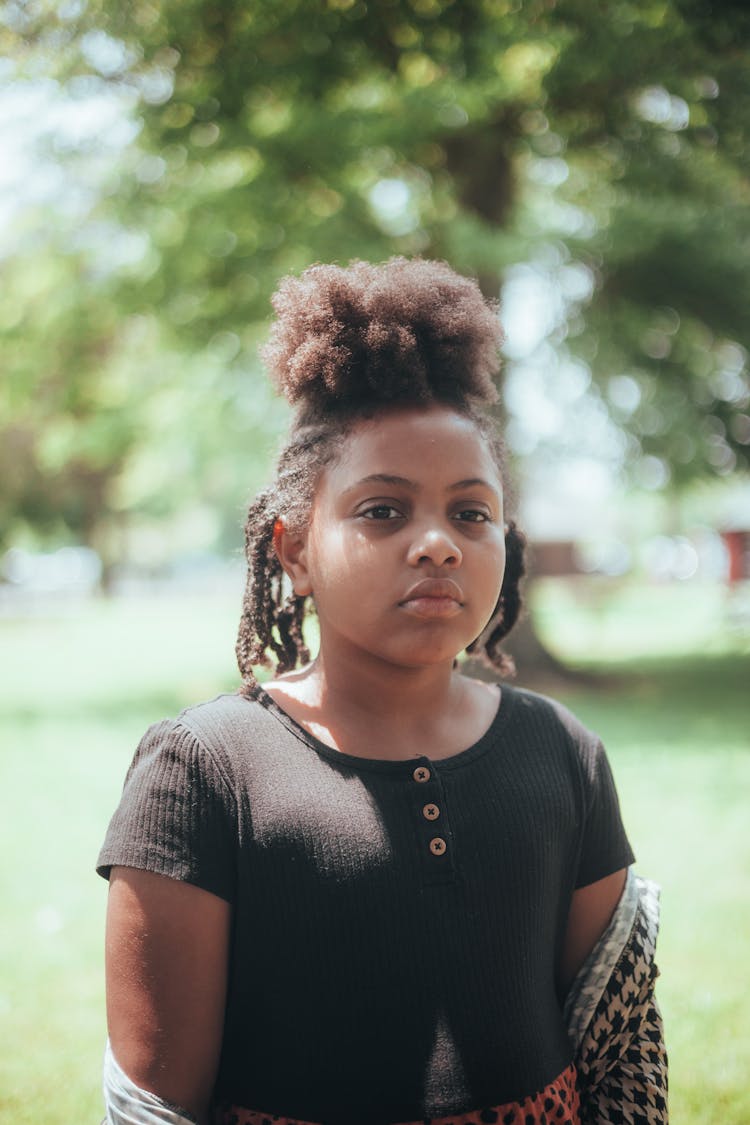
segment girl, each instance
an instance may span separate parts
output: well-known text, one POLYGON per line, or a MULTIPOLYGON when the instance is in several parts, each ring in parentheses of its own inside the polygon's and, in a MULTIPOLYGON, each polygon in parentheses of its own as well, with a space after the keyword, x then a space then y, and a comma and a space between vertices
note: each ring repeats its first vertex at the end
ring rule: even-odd
POLYGON ((266 357, 272 376, 296 410, 274 483, 251 506, 246 527, 248 577, 237 649, 243 687, 150 728, 139 746, 99 859, 99 871, 110 879, 106 953, 109 1038, 104 1087, 109 1122, 322 1123, 329 1125, 497 1122, 664 1121, 665 1061, 653 998, 653 893, 625 875, 633 859, 603 747, 566 709, 539 695, 466 677, 455 659, 465 649, 508 671, 499 645, 518 617, 524 540, 506 516, 502 451, 485 408, 493 401, 500 335, 499 321, 474 284, 439 263, 395 259, 383 265, 318 266, 282 283, 274 302, 277 318, 266 357), (311 604, 319 622, 319 651, 311 661, 301 627, 311 604), (274 661, 275 677, 260 687, 252 668, 274 661))

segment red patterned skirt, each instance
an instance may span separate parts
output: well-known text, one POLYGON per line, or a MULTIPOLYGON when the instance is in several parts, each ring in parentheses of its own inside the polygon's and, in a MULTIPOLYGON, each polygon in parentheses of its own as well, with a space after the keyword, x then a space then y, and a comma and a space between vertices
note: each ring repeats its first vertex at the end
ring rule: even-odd
MULTIPOLYGON (((423 1118, 418 1121, 398 1124, 403 1125, 580 1125, 579 1106, 575 1066, 571 1064, 542 1090, 520 1101, 438 1118, 423 1118)), ((308 1122, 251 1110, 232 1105, 217 1107, 214 1125, 316 1125, 308 1122)))

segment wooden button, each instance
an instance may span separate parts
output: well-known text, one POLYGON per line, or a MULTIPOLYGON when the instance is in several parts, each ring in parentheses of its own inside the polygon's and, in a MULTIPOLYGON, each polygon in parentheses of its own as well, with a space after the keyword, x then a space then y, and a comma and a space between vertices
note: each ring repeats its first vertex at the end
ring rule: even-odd
POLYGON ((430 842, 429 846, 432 853, 437 856, 441 856, 445 853, 447 845, 445 840, 440 837, 435 837, 430 842))
POLYGON ((413 777, 416 782, 421 783, 429 781, 431 776, 431 772, 426 766, 418 766, 413 772, 413 777))
POLYGON ((432 803, 424 805, 423 810, 423 815, 426 819, 431 821, 435 820, 439 817, 440 813, 439 807, 432 803))

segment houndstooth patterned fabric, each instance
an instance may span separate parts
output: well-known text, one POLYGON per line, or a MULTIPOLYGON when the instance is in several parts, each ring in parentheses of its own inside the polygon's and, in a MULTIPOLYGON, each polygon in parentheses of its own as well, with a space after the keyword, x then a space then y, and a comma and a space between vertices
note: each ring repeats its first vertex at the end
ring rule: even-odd
POLYGON ((665 1125, 668 1121, 667 1092, 667 1061, 661 1017, 653 992, 658 971, 654 959, 659 913, 659 889, 653 884, 634 875, 631 869, 615 916, 576 979, 565 1005, 565 1016, 576 1054, 581 1100, 581 1125, 665 1125))

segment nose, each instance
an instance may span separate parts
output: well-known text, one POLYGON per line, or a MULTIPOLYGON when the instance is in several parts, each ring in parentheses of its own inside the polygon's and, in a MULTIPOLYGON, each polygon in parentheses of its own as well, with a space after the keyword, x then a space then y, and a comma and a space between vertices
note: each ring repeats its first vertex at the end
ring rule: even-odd
POLYGON ((424 562, 430 563, 437 567, 446 567, 455 568, 461 565, 462 559, 462 552, 449 528, 432 524, 420 529, 412 541, 408 555, 408 561, 410 565, 417 566, 424 562))

